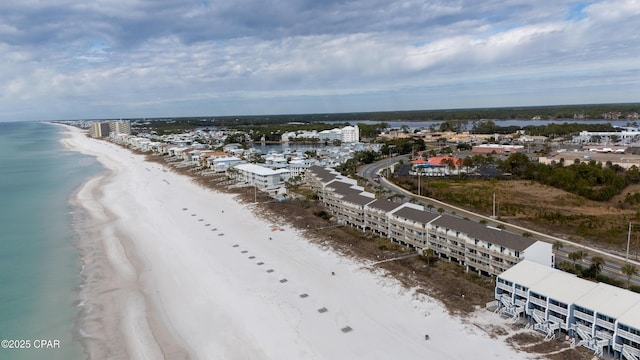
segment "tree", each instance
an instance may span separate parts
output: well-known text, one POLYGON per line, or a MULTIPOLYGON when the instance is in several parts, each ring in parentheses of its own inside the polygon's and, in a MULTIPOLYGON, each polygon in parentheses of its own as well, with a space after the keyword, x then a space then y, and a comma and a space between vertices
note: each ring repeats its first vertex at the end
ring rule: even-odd
POLYGON ((627 276, 627 287, 628 289, 630 285, 630 281, 631 277, 638 274, 638 270, 636 266, 632 264, 628 263, 627 263, 621 267, 621 272, 625 275, 627 276))
POLYGON ((595 280, 598 276, 601 272, 605 263, 605 260, 601 257, 597 256, 591 258, 591 269, 593 273, 595 280))
POLYGON ((575 271, 576 269, 576 262, 579 261, 583 261, 581 260, 585 257, 585 253, 582 251, 573 251, 575 252, 571 252, 568 256, 570 260, 572 260, 574 268, 575 271))
POLYGON ((431 265, 431 261, 432 261, 435 254, 433 249, 429 248, 423 250, 423 255, 429 266, 431 265))
POLYGON ((445 209, 441 207, 437 209, 438 213, 443 214, 445 211, 445 209))
POLYGON ((557 252, 563 248, 563 243, 561 241, 557 240, 556 240, 552 246, 553 250, 557 252))

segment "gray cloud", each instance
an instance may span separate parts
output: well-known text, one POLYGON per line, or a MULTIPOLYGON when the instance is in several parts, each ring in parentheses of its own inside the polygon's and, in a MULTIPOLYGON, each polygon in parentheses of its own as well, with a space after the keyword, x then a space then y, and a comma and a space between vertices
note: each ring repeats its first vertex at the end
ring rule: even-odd
POLYGON ((635 25, 640 12, 638 0, 606 0, 588 3, 569 1, 539 2, 531 0, 481 1, 417 1, 391 2, 378 0, 334 1, 267 1, 101 0, 90 2, 79 0, 53 0, 46 2, 28 1, 0 3, 0 120, 52 118, 143 116, 336 111, 356 111, 480 106, 526 105, 569 102, 610 102, 637 101, 640 79, 637 58, 640 44, 635 25), (624 82, 627 92, 616 90, 615 85, 624 82))

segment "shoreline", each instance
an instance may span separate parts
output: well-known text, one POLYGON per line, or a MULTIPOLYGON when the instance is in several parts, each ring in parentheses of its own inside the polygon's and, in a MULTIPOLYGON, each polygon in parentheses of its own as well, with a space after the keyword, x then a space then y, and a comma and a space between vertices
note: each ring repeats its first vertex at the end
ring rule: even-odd
MULTIPOLYGON (((170 358, 188 358, 188 356, 175 356, 182 352, 178 346, 174 345, 161 320, 156 319, 157 313, 150 311, 151 304, 138 282, 138 272, 145 267, 136 257, 131 241, 121 234, 113 225, 119 218, 102 207, 103 196, 102 189, 110 183, 115 175, 114 170, 97 157, 104 169, 101 174, 86 179, 71 197, 70 203, 74 211, 74 230, 76 238, 76 246, 81 262, 81 277, 82 281, 79 285, 76 322, 77 336, 88 359, 125 358, 129 359, 168 358, 164 352, 174 355, 170 358)), ((69 138, 65 137, 61 141, 69 151, 80 151, 68 142, 69 138)), ((92 152, 80 152, 94 156, 92 152)))
MULTIPOLYGON (((490 337, 474 321, 502 322, 485 316, 469 321, 451 317, 439 302, 410 289, 404 289, 397 280, 363 269, 362 263, 321 247, 308 240, 282 220, 281 231, 273 232, 269 222, 253 213, 251 205, 238 203, 234 196, 205 189, 188 178, 172 172, 112 144, 77 138, 66 142, 73 150, 96 156, 109 172, 100 179, 87 181, 77 195, 77 200, 91 217, 86 225, 91 242, 83 257, 83 270, 87 275, 87 300, 82 308, 92 309, 84 319, 95 331, 106 330, 102 335, 84 339, 91 358, 104 358, 109 348, 119 349, 123 357, 142 358, 146 356, 174 358, 336 358, 387 357, 394 354, 407 359, 432 356, 454 358, 473 355, 477 358, 532 357, 490 337), (455 338, 462 333, 470 348, 459 346, 455 338), (370 347, 373 342, 386 349, 380 354, 370 347), (486 357, 477 355, 477 346, 487 350, 486 357), (424 342, 424 330, 430 331, 432 340, 424 342)), ((78 129, 70 129, 72 137, 84 137, 78 129)))

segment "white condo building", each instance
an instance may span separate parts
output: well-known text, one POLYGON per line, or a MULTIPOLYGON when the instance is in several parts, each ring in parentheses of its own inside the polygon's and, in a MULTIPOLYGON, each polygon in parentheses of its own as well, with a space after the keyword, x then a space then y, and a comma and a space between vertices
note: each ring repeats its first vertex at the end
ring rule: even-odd
POLYGON ((109 128, 111 133, 119 134, 123 134, 130 135, 131 133, 131 125, 130 121, 126 120, 121 120, 117 121, 110 121, 109 124, 109 128))
POLYGON ((357 125, 355 126, 348 126, 341 128, 337 128, 329 130, 324 130, 318 133, 319 139, 325 141, 331 141, 338 140, 344 143, 350 143, 359 142, 360 139, 359 134, 359 129, 357 125))
POLYGON ((574 346, 585 346, 599 356, 607 355, 617 359, 636 360, 640 359, 640 294, 606 284, 589 281, 565 272, 525 260, 519 263, 497 276, 495 295, 498 305, 498 312, 509 316, 516 320, 523 318, 529 322, 527 326, 546 334, 546 340, 554 339, 561 332, 566 334, 574 346))
POLYGON ((227 170, 227 175, 240 183, 244 183, 250 186, 255 186, 262 191, 269 193, 277 193, 284 188, 284 184, 290 177, 290 171, 286 169, 273 170, 259 165, 247 163, 248 164, 238 164, 233 166, 227 170))
POLYGON ((360 140, 359 133, 359 129, 357 125, 353 126, 347 126, 341 129, 342 141, 344 143, 348 143, 359 142, 360 140))

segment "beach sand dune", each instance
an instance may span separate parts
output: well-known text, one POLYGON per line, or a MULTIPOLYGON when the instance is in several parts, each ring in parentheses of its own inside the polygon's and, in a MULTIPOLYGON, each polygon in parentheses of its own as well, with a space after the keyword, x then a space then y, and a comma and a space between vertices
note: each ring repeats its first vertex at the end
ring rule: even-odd
MULTIPOLYGON (((103 286, 114 289, 112 299, 101 298, 97 288, 87 296, 89 302, 109 301, 100 317, 104 332, 94 343, 94 348, 100 348, 100 343, 122 339, 123 356, 136 359, 173 358, 216 359, 452 359, 469 358, 478 359, 533 358, 530 354, 516 352, 501 340, 492 338, 478 326, 450 316, 442 305, 432 299, 405 289, 392 279, 372 272, 360 263, 313 244, 285 223, 273 224, 256 216, 250 205, 236 202, 232 195, 204 189, 185 177, 171 172, 158 164, 145 162, 143 157, 106 142, 89 139, 76 128, 64 142, 72 149, 96 156, 110 172, 100 181, 86 182, 92 193, 81 191, 78 200, 89 209, 99 236, 81 240, 101 247, 110 272, 103 286), (281 229, 272 232, 275 224, 281 229)), ((494 314, 473 321, 502 322, 494 314)), ((93 352, 98 359, 103 353, 93 352)))

